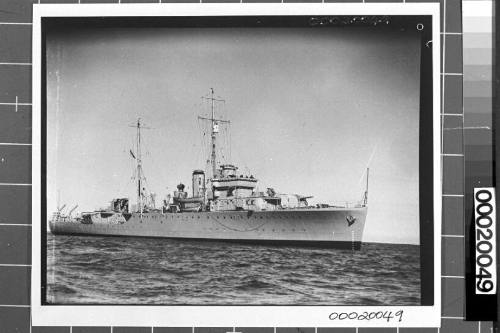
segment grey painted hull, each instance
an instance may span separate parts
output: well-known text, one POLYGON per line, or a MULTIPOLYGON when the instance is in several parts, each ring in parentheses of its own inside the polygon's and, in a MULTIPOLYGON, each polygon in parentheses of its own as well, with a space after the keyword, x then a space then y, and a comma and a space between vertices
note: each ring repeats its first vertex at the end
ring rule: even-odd
POLYGON ((289 244, 304 246, 333 247, 359 249, 361 244, 367 211, 366 207, 358 208, 332 208, 250 212, 246 211, 240 211, 177 213, 133 213, 126 221, 122 214, 116 213, 113 217, 99 219, 91 224, 83 224, 74 220, 53 220, 48 223, 52 234, 120 236, 170 238, 191 239, 248 243, 260 243, 280 245, 289 244))

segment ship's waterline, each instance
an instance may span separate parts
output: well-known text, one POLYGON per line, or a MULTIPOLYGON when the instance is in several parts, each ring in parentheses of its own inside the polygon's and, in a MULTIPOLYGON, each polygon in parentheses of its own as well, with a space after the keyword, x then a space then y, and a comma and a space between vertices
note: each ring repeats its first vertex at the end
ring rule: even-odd
POLYGON ((206 240, 235 241, 245 243, 293 244, 300 246, 334 247, 343 248, 359 249, 362 238, 367 210, 366 206, 357 208, 313 208, 305 210, 288 210, 269 212, 235 211, 213 212, 150 213, 114 214, 110 215, 104 212, 98 212, 91 215, 90 223, 83 223, 70 219, 50 222, 50 230, 55 234, 101 235, 116 236, 127 236, 173 238, 184 238, 206 240))

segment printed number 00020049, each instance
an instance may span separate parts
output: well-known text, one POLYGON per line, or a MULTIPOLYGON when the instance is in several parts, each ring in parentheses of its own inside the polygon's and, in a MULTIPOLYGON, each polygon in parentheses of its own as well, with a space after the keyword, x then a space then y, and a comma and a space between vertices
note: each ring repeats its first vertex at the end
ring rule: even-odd
POLYGON ((474 195, 476 242, 475 250, 476 256, 475 260, 476 270, 476 294, 492 294, 496 293, 496 276, 495 231, 495 198, 493 192, 494 188, 481 188, 476 190, 474 195))

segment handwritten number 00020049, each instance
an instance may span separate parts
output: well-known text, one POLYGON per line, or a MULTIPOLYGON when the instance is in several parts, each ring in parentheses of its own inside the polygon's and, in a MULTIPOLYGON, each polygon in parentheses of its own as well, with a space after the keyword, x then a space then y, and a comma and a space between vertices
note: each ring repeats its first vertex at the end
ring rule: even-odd
POLYGON ((401 323, 403 315, 403 310, 400 310, 394 313, 391 311, 366 312, 359 313, 357 312, 349 312, 351 313, 343 312, 338 313, 336 312, 331 313, 329 317, 330 320, 347 320, 345 319, 354 320, 379 320, 384 319, 388 322, 394 318, 398 318, 401 323))

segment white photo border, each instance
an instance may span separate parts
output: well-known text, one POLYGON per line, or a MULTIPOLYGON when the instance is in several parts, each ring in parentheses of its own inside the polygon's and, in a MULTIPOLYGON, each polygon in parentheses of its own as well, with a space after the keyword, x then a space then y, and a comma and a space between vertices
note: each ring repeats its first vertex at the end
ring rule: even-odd
POLYGON ((33 118, 32 129, 32 269, 31 290, 32 326, 137 326, 202 327, 439 327, 441 319, 441 190, 442 169, 440 155, 441 147, 440 108, 440 11, 438 3, 369 3, 273 4, 195 4, 33 4, 33 44, 32 55, 33 77, 32 84, 33 118), (76 306, 42 305, 41 298, 42 269, 41 264, 41 231, 41 148, 41 112, 42 56, 42 17, 57 17, 182 16, 263 16, 268 15, 278 16, 283 15, 427 15, 432 16, 432 30, 433 130, 433 162, 434 222, 433 226, 434 266, 434 305, 430 306, 161 306, 97 306, 81 305, 76 306), (331 320, 329 315, 334 312, 369 312, 390 311, 394 314, 401 309, 405 312, 401 320, 359 320, 355 319, 331 320))

